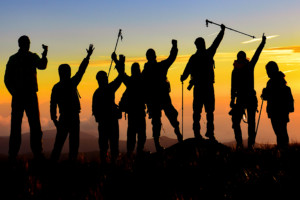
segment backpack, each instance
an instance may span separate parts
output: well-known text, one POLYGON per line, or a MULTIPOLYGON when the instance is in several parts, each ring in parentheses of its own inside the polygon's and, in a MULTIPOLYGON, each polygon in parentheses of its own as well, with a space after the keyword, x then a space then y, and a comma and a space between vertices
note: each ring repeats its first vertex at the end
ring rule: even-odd
POLYGON ((286 86, 286 90, 287 102, 287 108, 289 113, 294 112, 294 101, 293 96, 291 90, 289 86, 286 86))

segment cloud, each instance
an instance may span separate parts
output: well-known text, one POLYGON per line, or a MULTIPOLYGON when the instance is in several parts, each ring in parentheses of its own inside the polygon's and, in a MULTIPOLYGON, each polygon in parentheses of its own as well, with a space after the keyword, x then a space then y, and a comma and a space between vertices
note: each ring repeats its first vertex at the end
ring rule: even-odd
MULTIPOLYGON (((256 39, 252 39, 247 41, 242 42, 242 44, 246 44, 255 42, 260 41, 263 39, 261 38, 254 38, 256 39)), ((270 36, 265 37, 268 39, 272 39, 280 36, 278 35, 274 35, 270 36)))
POLYGON ((267 49, 264 51, 269 51, 284 52, 299 53, 300 53, 300 46, 288 46, 286 47, 276 47, 267 49))

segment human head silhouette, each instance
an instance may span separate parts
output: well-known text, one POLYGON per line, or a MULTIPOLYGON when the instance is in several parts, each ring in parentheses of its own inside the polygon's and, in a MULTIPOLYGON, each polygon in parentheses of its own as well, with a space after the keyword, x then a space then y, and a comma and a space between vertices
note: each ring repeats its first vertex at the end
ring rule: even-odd
POLYGON ((58 69, 61 82, 62 81, 64 81, 70 79, 71 75, 71 69, 69 65, 67 64, 61 64, 58 69))
POLYGON ((196 46, 197 50, 205 50, 206 48, 205 41, 202 37, 198 37, 195 41, 194 43, 196 46))
POLYGON ((132 64, 131 71, 131 75, 134 76, 139 76, 141 74, 140 65, 139 64, 135 62, 135 63, 132 64))
POLYGON ((24 35, 22 36, 18 39, 18 43, 20 50, 25 51, 29 51, 30 47, 30 40, 28 36, 24 35))
POLYGON ((237 59, 238 61, 242 61, 247 60, 246 55, 247 54, 243 51, 239 51, 237 55, 237 59))
POLYGON ((152 61, 156 61, 156 55, 155 51, 151 48, 147 50, 146 55, 147 60, 151 62, 152 61))
POLYGON ((277 63, 273 61, 271 61, 267 63, 266 68, 267 73, 269 78, 272 78, 279 70, 277 63))
POLYGON ((100 86, 104 86, 108 85, 108 80, 107 73, 104 71, 99 71, 96 76, 96 80, 98 81, 98 85, 100 86))

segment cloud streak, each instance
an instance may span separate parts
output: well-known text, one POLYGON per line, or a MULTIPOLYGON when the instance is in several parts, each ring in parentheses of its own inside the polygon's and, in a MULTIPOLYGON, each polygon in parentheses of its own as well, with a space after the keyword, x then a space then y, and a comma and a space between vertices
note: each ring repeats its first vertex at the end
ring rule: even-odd
MULTIPOLYGON (((254 38, 256 39, 252 39, 247 41, 242 42, 242 44, 247 44, 260 41, 263 39, 261 38, 254 38)), ((274 35, 270 36, 265 37, 268 39, 272 39, 280 36, 278 35, 274 35)))

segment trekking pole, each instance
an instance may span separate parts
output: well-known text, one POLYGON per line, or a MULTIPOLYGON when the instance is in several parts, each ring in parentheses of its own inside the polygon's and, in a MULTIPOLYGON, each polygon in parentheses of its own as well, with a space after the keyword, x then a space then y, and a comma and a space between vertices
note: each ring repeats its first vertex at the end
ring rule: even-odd
MULTIPOLYGON (((121 31, 123 30, 119 29, 119 31, 116 43, 114 51, 115 53, 118 43, 120 37, 121 37, 121 41, 123 37, 121 31)), ((109 69, 108 76, 108 78, 111 70, 111 68, 113 61, 112 59, 111 62, 109 69)))
POLYGON ((184 84, 182 80, 182 138, 183 136, 183 116, 184 104, 183 97, 184 99, 183 95, 184 97, 184 91, 183 87, 184 89, 184 84))
POLYGON ((256 129, 255 134, 257 134, 259 124, 261 115, 262 107, 263 109, 263 104, 264 100, 262 100, 261 108, 260 109, 259 116, 256 129))
MULTIPOLYGON (((228 30, 234 31, 241 34, 254 38, 256 37, 239 31, 228 27, 226 25, 225 28, 230 29, 228 30)), ((209 22, 210 23, 216 25, 221 26, 221 25, 211 21, 210 22, 207 18, 206 21, 206 26, 208 27, 209 22)))

